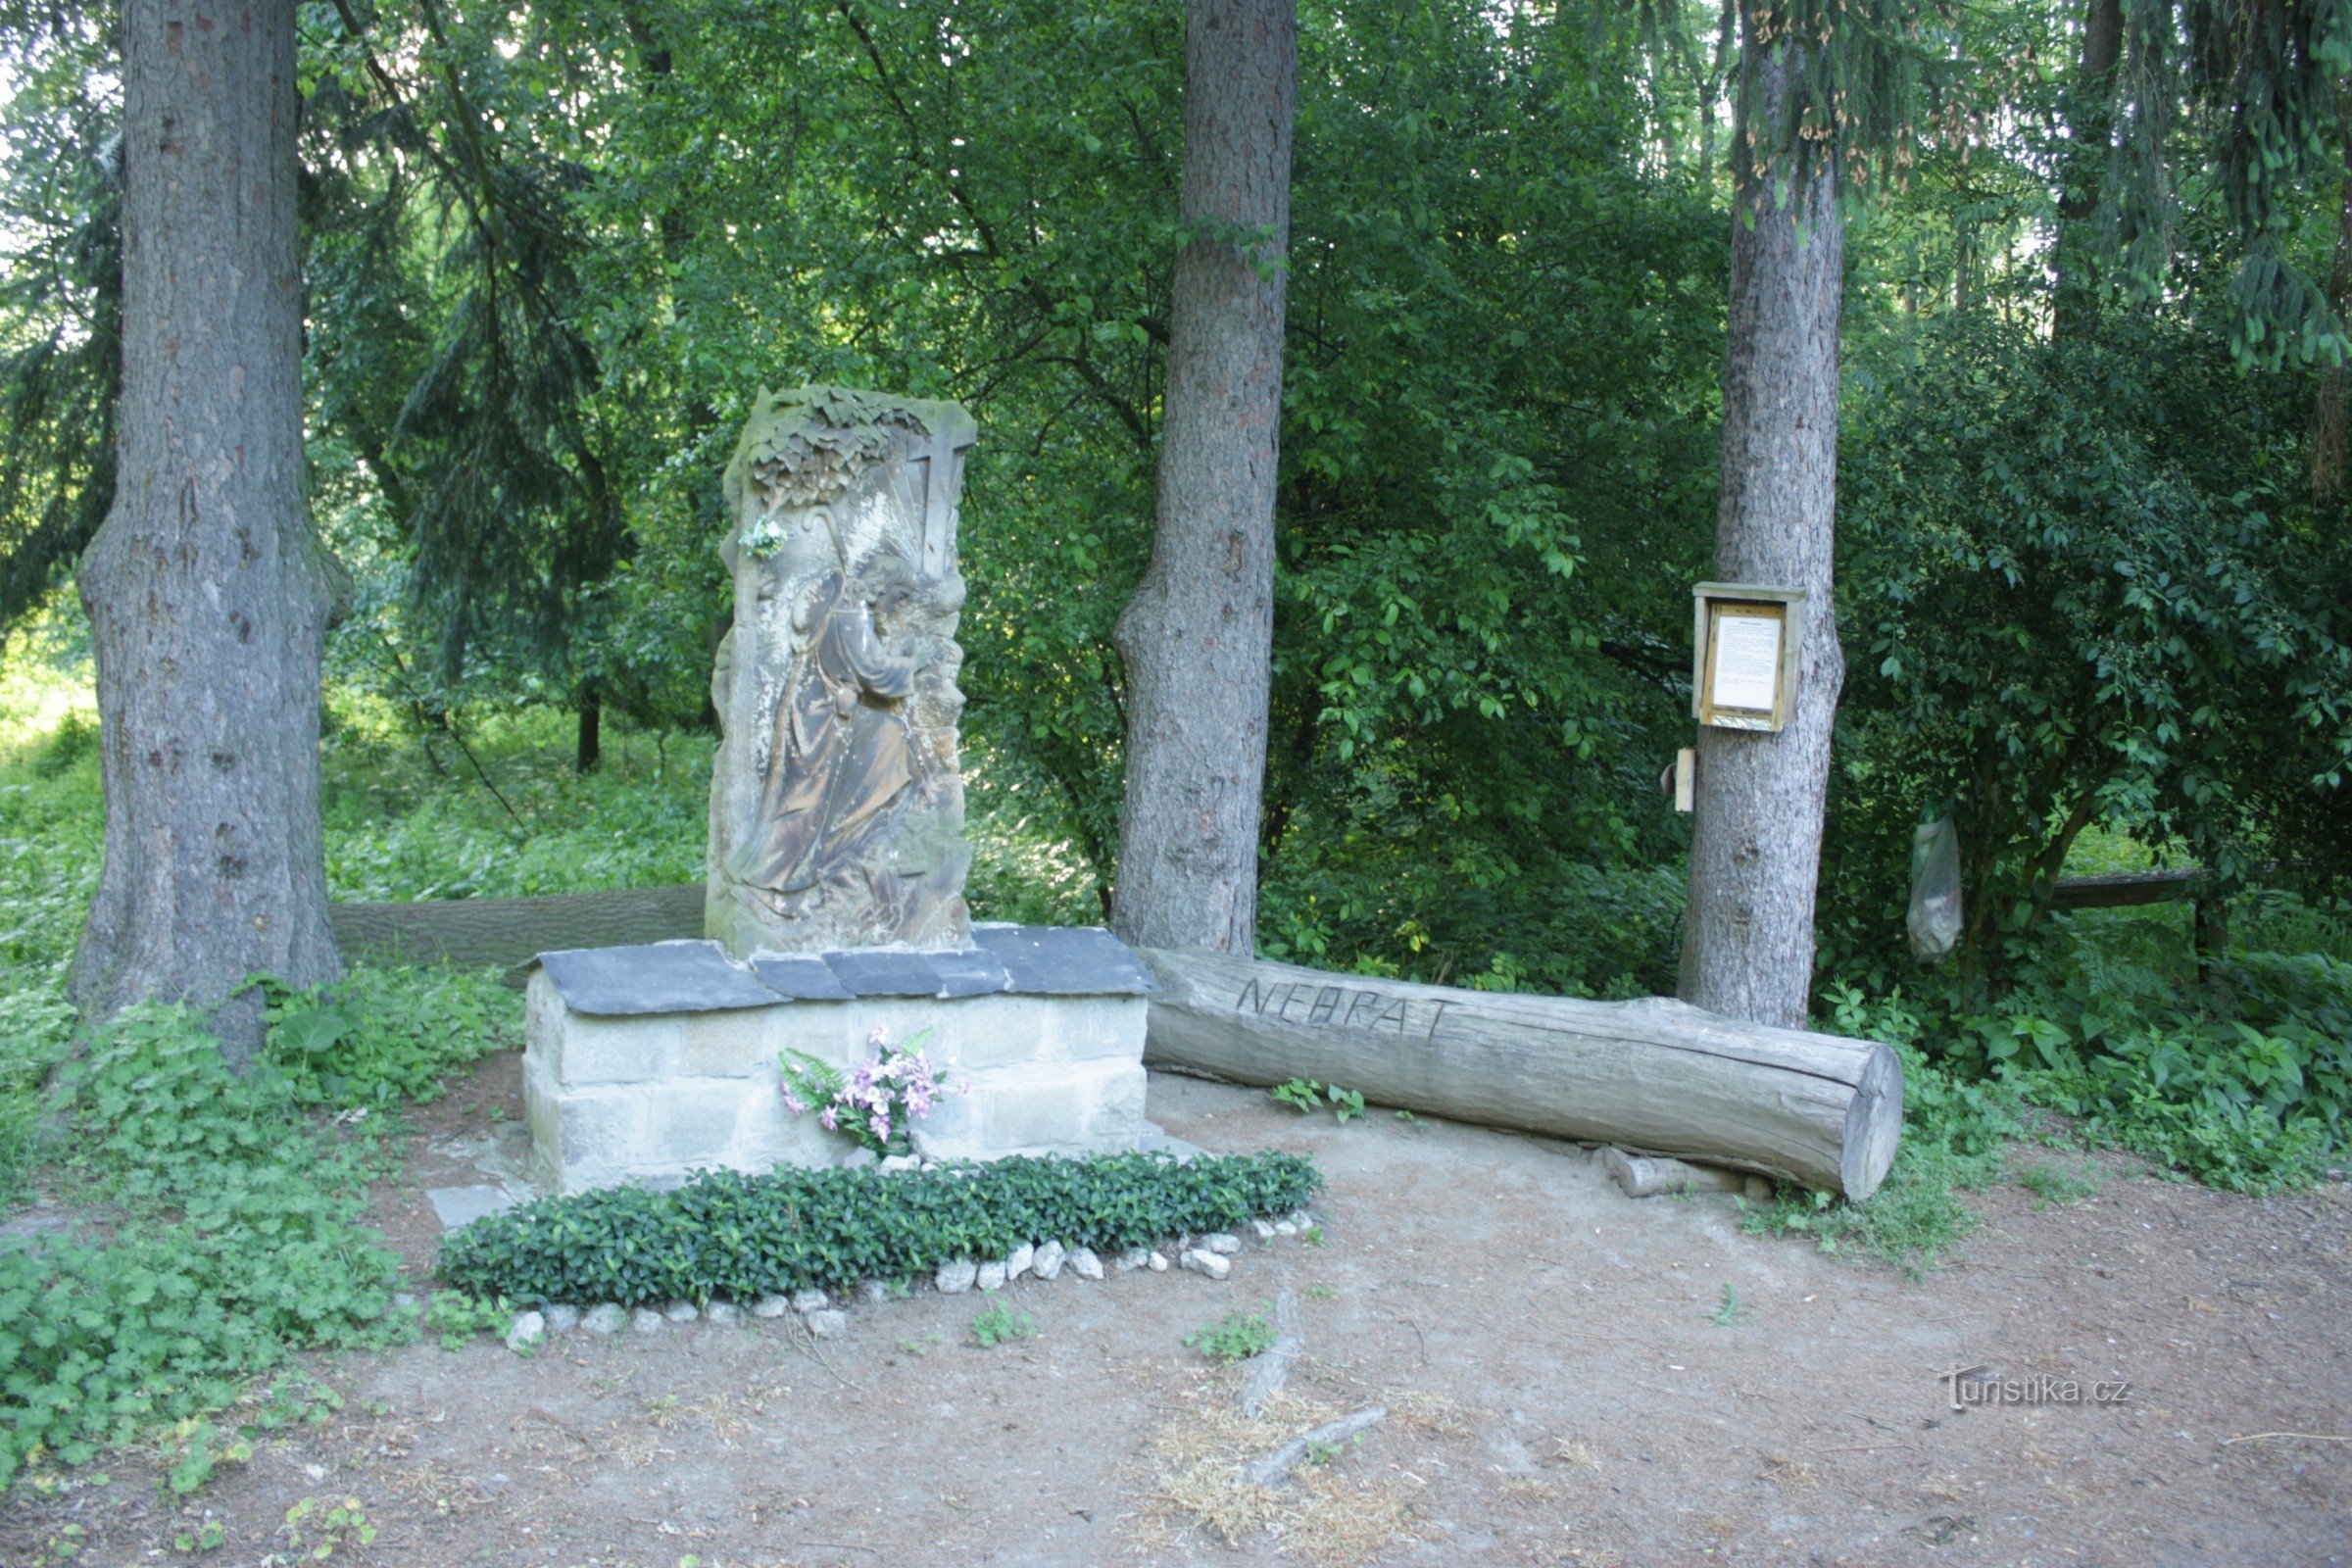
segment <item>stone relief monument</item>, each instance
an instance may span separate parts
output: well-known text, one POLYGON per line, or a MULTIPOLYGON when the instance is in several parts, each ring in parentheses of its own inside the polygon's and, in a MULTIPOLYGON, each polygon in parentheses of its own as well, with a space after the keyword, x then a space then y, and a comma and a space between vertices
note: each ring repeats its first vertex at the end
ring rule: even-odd
POLYGON ((824 1164, 845 1156, 843 1139, 785 1103, 779 1058, 786 1051, 849 1073, 882 1046, 920 1041, 956 1084, 911 1132, 921 1156, 952 1160, 1135 1150, 1159 1136, 1144 1118, 1147 996, 1158 987, 1135 954, 1103 929, 973 924, 962 893, 969 859, 959 757, 957 495, 977 425, 962 408, 826 386, 761 394, 723 477, 729 527, 717 547, 734 579, 734 626, 715 657, 711 696, 723 728, 710 788, 703 939, 544 953, 529 983, 523 1085, 534 1183, 548 1192, 681 1180, 697 1168, 824 1164))
POLYGON ((957 498, 976 424, 959 405, 888 398, 840 388, 810 387, 761 394, 723 480, 731 528, 721 548, 735 587, 734 627, 717 653, 711 695, 723 728, 710 792, 706 932, 733 957, 891 945, 955 950, 971 946, 962 887, 968 863, 956 732, 960 650, 954 639, 964 593, 956 546, 957 498))

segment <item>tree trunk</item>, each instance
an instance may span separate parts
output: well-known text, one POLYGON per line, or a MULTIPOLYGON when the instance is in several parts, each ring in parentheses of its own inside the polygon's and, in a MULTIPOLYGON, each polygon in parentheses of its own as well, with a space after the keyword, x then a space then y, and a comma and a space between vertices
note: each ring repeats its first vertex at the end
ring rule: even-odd
MULTIPOLYGON (((1735 187, 1716 571, 1719 580, 1802 588, 1807 597, 1798 689, 1788 726, 1777 733, 1701 728, 1681 986, 1683 1000, 1725 1016, 1794 1028, 1807 1018, 1814 950, 1813 919, 1833 721, 1843 671, 1832 597, 1842 236, 1834 158, 1819 152, 1795 171, 1757 172, 1744 133, 1734 136, 1735 187)), ((1796 44, 1785 38, 1742 57, 1740 121, 1769 124, 1789 86, 1796 44)))
POLYGON ((596 770, 601 765, 601 724, 602 712, 601 694, 594 683, 583 686, 578 699, 575 758, 575 771, 583 775, 596 770))
POLYGON ((1253 952, 1259 829, 1267 742, 1277 454, 1297 37, 1296 0, 1191 0, 1187 24, 1186 131, 1180 213, 1191 237, 1176 261, 1153 556, 1116 629, 1127 679, 1126 785, 1113 925, 1130 942, 1253 952))
POLYGON ((139 999, 182 1000, 213 1009, 224 1053, 241 1061, 261 1043, 261 997, 238 981, 260 971, 305 986, 340 973, 328 914, 320 832, 318 738, 321 645, 333 601, 333 571, 310 531, 302 489, 301 319, 294 138, 298 105, 293 0, 124 0, 124 295, 118 489, 114 505, 80 566, 79 588, 94 630, 106 809, 105 864, 71 980, 76 1001, 98 1017, 139 999))
POLYGON ((2059 221, 2054 254, 2053 337, 2063 339, 2084 335, 2095 323, 2099 306, 2098 270, 2102 260, 2097 221, 2113 146, 2116 83, 2124 31, 2121 0, 2087 0, 2082 53, 2076 79, 2066 96, 2065 113, 2071 139, 2059 162, 2059 221))

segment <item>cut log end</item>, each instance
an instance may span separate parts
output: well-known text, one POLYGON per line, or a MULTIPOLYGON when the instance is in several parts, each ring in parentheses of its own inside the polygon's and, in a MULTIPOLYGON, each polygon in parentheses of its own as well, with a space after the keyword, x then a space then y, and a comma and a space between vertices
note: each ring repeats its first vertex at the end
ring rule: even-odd
POLYGON ((1889 1171, 1898 1146, 1902 1127, 1903 1081, 1900 1060, 1889 1047, 1877 1044, 1847 1109, 1840 1172, 1842 1191, 1849 1200, 1862 1202, 1875 1193, 1889 1171))

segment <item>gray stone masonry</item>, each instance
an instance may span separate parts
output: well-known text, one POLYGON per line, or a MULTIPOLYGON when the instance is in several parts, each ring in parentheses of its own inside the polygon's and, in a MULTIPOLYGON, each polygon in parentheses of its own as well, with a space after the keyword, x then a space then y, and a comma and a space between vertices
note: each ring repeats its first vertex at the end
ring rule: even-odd
POLYGON ((714 1166, 759 1173, 782 1164, 837 1164, 854 1146, 783 1106, 778 1055, 789 1048, 846 1069, 872 1054, 867 1040, 877 1031, 891 1044, 914 1043, 966 1093, 950 1093, 915 1129, 918 1149, 929 1158, 986 1160, 1007 1155, 1129 1152, 1145 1138, 1143 1050, 1149 998, 1143 994, 996 994, 777 1001, 769 1004, 710 1010, 614 1013, 583 1011, 568 1003, 561 979, 542 967, 528 983, 524 1067, 525 1116, 533 1141, 533 1178, 545 1191, 568 1193, 628 1183, 670 1186, 690 1171, 714 1166))

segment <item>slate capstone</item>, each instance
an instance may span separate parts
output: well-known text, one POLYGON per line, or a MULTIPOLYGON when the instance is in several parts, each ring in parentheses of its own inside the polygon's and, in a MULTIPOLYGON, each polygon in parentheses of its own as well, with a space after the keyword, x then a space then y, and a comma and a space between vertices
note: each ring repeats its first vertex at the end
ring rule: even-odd
POLYGON ((991 952, 977 948, 966 952, 925 954, 940 983, 939 995, 951 998, 1002 993, 1012 989, 1009 975, 1004 963, 991 952))
POLYGON ((688 941, 546 953, 539 958, 568 1007, 583 1014, 617 1015, 710 1011, 877 997, 957 998, 1005 993, 1039 995, 1139 995, 1158 989, 1146 968, 1126 945, 1102 929, 986 925, 974 927, 975 947, 951 953, 883 949, 755 958, 748 967, 731 962, 715 941, 688 941))
POLYGON ((849 1001, 856 995, 835 975, 822 958, 814 956, 758 956, 751 964, 760 981, 783 999, 802 1001, 849 1001))
POLYGON ((682 941, 637 946, 575 950, 542 954, 540 959, 567 1005, 582 1013, 612 1015, 712 1011, 772 1005, 781 999, 750 971, 729 963, 715 942, 682 941))
POLYGON ((823 954, 823 962, 856 997, 938 997, 943 991, 943 981, 930 954, 910 951, 871 950, 823 954))
POLYGON ((1105 929, 992 924, 974 926, 974 943, 1004 963, 1013 992, 1038 995, 1148 994, 1159 989, 1147 968, 1128 946, 1105 929))

